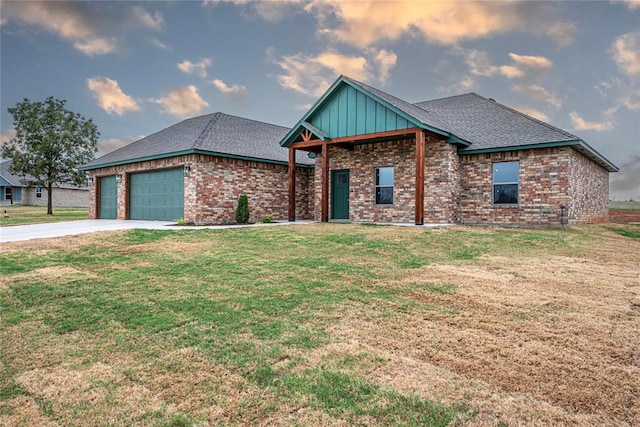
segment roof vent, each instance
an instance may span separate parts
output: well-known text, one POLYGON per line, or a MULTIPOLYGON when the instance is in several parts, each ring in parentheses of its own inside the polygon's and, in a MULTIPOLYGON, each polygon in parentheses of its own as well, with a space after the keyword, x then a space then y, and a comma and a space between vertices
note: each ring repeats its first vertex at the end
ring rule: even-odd
POLYGON ((498 102, 496 100, 492 98, 488 98, 489 100, 493 102, 498 102))

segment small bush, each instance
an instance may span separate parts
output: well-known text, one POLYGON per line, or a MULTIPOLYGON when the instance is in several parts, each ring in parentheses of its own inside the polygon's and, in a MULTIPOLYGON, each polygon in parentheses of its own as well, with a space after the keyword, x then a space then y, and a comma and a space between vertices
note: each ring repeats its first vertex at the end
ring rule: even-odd
POLYGON ((248 197, 245 193, 239 196, 236 212, 236 223, 243 224, 248 222, 250 214, 248 201, 248 197))
POLYGON ((186 220, 184 218, 180 218, 176 220, 177 225, 181 226, 185 226, 186 224, 186 220))
POLYGON ((271 216, 264 216, 261 218, 261 222, 264 223, 269 223, 273 222, 273 217, 271 216))

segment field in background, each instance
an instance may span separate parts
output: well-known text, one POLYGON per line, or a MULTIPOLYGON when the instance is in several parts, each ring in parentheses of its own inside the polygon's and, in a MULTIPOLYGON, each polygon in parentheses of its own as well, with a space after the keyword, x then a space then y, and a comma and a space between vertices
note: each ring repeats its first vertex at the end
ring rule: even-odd
POLYGON ((159 231, 138 230, 4 244, 0 247, 0 425, 298 425, 634 425, 640 423, 640 286, 637 278, 640 261, 640 226, 613 224, 558 230, 530 230, 456 227, 428 229, 336 224, 251 229, 159 231))
POLYGON ((612 210, 640 210, 640 201, 610 201, 609 204, 609 209, 612 210))
POLYGON ((86 219, 88 218, 88 208, 78 207, 54 207, 52 217, 46 214, 47 210, 46 206, 32 206, 10 205, 2 205, 0 208, 0 226, 5 226, 31 224, 86 219))

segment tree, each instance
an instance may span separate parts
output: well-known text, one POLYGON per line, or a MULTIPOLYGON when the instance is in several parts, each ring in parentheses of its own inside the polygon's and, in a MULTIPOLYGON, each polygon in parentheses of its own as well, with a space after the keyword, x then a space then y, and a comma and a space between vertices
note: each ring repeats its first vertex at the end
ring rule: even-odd
POLYGON ((47 215, 52 215, 52 185, 65 183, 81 185, 85 182, 85 174, 78 168, 94 159, 97 151, 97 140, 100 134, 92 120, 65 109, 66 100, 60 100, 49 97, 43 102, 31 102, 26 98, 8 111, 13 117, 16 136, 3 146, 1 156, 12 161, 9 171, 21 177, 23 186, 38 186, 46 189, 48 193, 47 215))
POLYGON ((250 213, 248 201, 248 197, 245 193, 239 196, 236 212, 236 222, 241 224, 243 223, 247 223, 250 217, 250 213))

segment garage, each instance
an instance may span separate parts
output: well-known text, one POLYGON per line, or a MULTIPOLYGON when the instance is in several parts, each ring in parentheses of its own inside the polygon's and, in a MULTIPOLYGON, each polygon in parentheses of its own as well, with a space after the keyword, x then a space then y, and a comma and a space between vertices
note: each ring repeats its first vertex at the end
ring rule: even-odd
POLYGON ((115 176, 107 176, 99 178, 99 210, 98 217, 101 219, 117 219, 117 182, 115 176))
POLYGON ((184 217, 184 179, 183 168, 178 169, 170 169, 131 174, 129 184, 129 218, 137 220, 176 220, 184 217))

